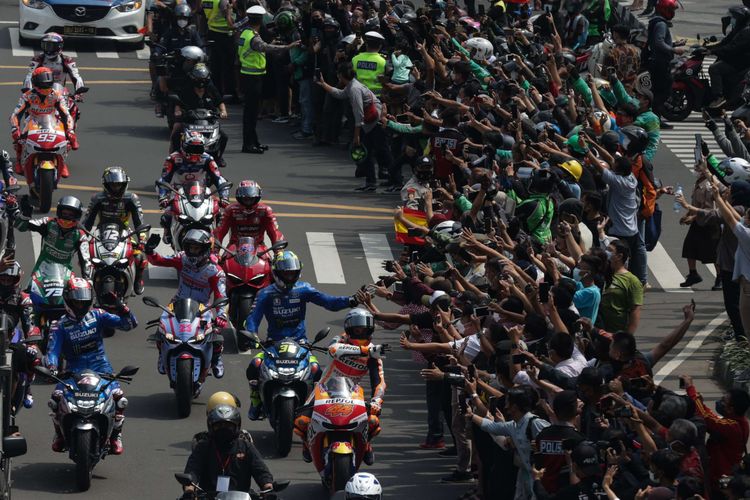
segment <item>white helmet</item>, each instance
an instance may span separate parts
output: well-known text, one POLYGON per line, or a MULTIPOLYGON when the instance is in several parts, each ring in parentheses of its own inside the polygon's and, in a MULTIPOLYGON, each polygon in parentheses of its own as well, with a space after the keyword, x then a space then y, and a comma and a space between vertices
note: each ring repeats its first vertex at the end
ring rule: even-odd
POLYGON ((259 5, 256 5, 252 6, 246 10, 246 14, 249 16, 262 16, 266 14, 267 12, 265 8, 259 5))
POLYGON ((476 61, 484 61, 488 59, 493 55, 494 49, 492 43, 487 39, 479 37, 469 38, 465 43, 465 48, 471 52, 471 58, 476 61))
POLYGON ((382 488, 378 480, 373 474, 360 472, 352 477, 345 486, 346 500, 380 500, 382 495, 382 488))
POLYGON ((458 241, 462 233, 463 229, 462 225, 460 222, 449 220, 450 221, 445 221, 439 224, 434 227, 433 231, 440 233, 450 238, 452 242, 458 241))
POLYGON ((716 169, 719 172, 714 172, 724 185, 729 185, 737 181, 750 181, 750 163, 742 158, 736 157, 734 158, 727 158, 720 162, 716 169))
POLYGON ((351 34, 346 36, 341 39, 341 43, 348 45, 354 42, 356 36, 355 34, 351 34))

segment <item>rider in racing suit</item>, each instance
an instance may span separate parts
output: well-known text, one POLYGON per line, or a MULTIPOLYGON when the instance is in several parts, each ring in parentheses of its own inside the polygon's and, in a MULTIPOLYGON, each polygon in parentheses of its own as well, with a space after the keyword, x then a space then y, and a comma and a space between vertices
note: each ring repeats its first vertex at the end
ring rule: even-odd
POLYGON ((228 232, 230 236, 229 245, 237 245, 239 238, 246 237, 253 237, 258 253, 265 250, 264 242, 266 233, 268 235, 272 245, 279 241, 284 240, 284 236, 279 229, 277 219, 268 205, 261 203, 262 190, 259 184, 252 180, 242 180, 236 190, 235 195, 237 202, 231 204, 225 208, 220 225, 214 230, 217 241, 221 242, 228 232))
POLYGON ((77 90, 84 87, 84 80, 80 75, 74 59, 70 57, 63 55, 63 37, 57 33, 49 32, 43 36, 40 43, 42 52, 31 59, 28 72, 24 81, 24 87, 21 91, 26 91, 32 87, 32 76, 35 69, 39 67, 45 67, 53 71, 54 82, 65 86, 67 82, 67 77, 69 76, 77 90))
MULTIPOLYGON (((170 154, 165 161, 159 182, 175 185, 180 185, 188 181, 200 181, 205 185, 214 185, 219 195, 221 208, 228 206, 229 187, 218 188, 227 180, 222 177, 219 167, 212 157, 205 152, 205 140, 201 133, 194 132, 183 137, 181 151, 170 154)), ((168 208, 173 198, 172 192, 164 188, 157 187, 160 208, 164 210, 168 208)), ((171 243, 170 227, 172 220, 172 214, 167 210, 162 216, 160 222, 164 229, 165 243, 171 243)))
MULTIPOLYGON (((329 355, 334 359, 322 376, 320 382, 324 384, 333 377, 345 377, 357 384, 365 375, 369 374, 372 393, 369 409, 368 432, 368 445, 363 459, 367 465, 372 465, 375 460, 370 441, 381 432, 379 419, 386 387, 382 359, 388 345, 372 345, 371 340, 374 329, 374 319, 371 313, 361 308, 356 308, 349 311, 345 319, 345 335, 335 339, 328 348, 329 355)), ((307 431, 311 420, 312 408, 299 415, 295 421, 295 432, 303 441, 303 457, 306 462, 311 462, 311 457, 307 442, 307 431)), ((310 394, 306 405, 313 402, 314 394, 310 394)))
MULTIPOLYGON (((306 282, 298 281, 301 273, 301 263, 292 251, 284 251, 274 259, 272 271, 274 283, 260 291, 257 296, 252 310, 246 321, 246 329, 253 334, 257 334, 261 320, 265 317, 268 323, 267 341, 277 341, 290 337, 299 342, 307 341, 305 320, 306 304, 311 302, 333 312, 357 305, 358 301, 354 296, 333 296, 322 293, 306 282)), ((259 369, 263 361, 263 352, 259 352, 249 364, 246 373, 250 386, 250 407, 247 415, 252 421, 261 417, 262 406, 258 390, 259 369)), ((312 355, 310 359, 311 373, 314 377, 318 370, 317 360, 312 355)), ((244 352, 249 348, 248 344, 240 340, 237 347, 244 352)))
MULTIPOLYGON (((143 224, 143 212, 139 197, 134 193, 127 191, 129 179, 123 167, 116 166, 106 168, 102 176, 103 191, 96 194, 92 197, 84 218, 83 225, 86 230, 91 231, 99 216, 99 224, 110 222, 116 222, 126 229, 131 218, 133 228, 137 228, 143 224)), ((144 242, 147 236, 145 232, 138 234, 138 241, 133 242, 133 254, 135 262, 134 291, 138 296, 144 292, 143 273, 147 266, 147 262, 138 246, 144 242)))
MULTIPOLYGON (((145 245, 145 250, 149 263, 156 266, 176 268, 179 274, 177 291, 172 301, 188 298, 193 299, 204 305, 208 305, 212 293, 215 302, 226 297, 226 279, 224 271, 219 267, 217 257, 211 253, 212 240, 211 236, 207 231, 200 229, 190 229, 183 238, 182 245, 183 250, 175 255, 167 257, 157 254, 155 250, 161 238, 158 234, 152 234, 145 245)), ((213 353, 211 365, 213 376, 217 378, 223 377, 224 367, 222 356, 223 344, 215 343, 213 347, 213 353)), ((217 310, 217 315, 213 320, 214 326, 220 330, 227 326, 226 308, 222 307, 217 310)), ((160 354, 158 361, 158 371, 162 374, 166 373, 160 354)), ((211 312, 206 311, 209 321, 211 312)))
MULTIPOLYGON (((79 146, 74 129, 74 124, 62 93, 53 89, 54 79, 52 71, 44 66, 34 69, 32 76, 32 89, 23 93, 10 117, 11 133, 17 158, 16 173, 25 173, 27 182, 30 186, 34 184, 32 165, 28 162, 20 164, 23 151, 21 121, 24 115, 28 113, 30 119, 37 119, 42 115, 53 115, 57 112, 63 125, 67 139, 72 149, 77 150, 79 146)), ((66 164, 62 162, 59 174, 63 177, 68 177, 69 173, 66 164)))
MULTIPOLYGON (((113 369, 105 353, 102 332, 103 328, 118 328, 124 330, 129 330, 137 326, 137 320, 127 306, 120 301, 118 315, 108 313, 98 308, 92 309, 93 293, 90 282, 82 278, 72 277, 65 286, 64 297, 66 313, 52 328, 45 363, 47 367, 54 371, 60 367, 61 357, 65 357, 65 369, 75 373, 90 370, 99 373, 113 374, 113 369)), ((114 427, 110 439, 110 454, 121 455, 123 451, 121 435, 127 401, 118 383, 114 380, 106 390, 111 393, 116 404, 114 427)), ((52 413, 55 435, 52 445, 53 451, 58 452, 64 451, 65 441, 60 428, 60 404, 63 394, 63 384, 58 384, 51 396, 49 403, 52 413)))

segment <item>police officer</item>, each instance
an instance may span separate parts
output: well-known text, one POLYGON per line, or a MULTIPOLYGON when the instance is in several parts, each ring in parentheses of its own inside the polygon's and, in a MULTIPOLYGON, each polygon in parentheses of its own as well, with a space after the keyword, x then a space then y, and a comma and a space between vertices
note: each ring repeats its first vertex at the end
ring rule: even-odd
POLYGON ((379 52, 384 41, 384 37, 376 31, 369 31, 365 33, 366 51, 355 56, 352 60, 357 80, 363 84, 377 96, 380 97, 382 90, 382 85, 379 78, 385 74, 386 60, 379 52))
POLYGON ((268 149, 268 145, 261 145, 256 132, 257 119, 262 95, 263 81, 266 70, 266 52, 282 52, 297 46, 301 43, 296 41, 286 45, 274 45, 265 43, 259 33, 266 10, 262 6, 256 5, 247 9, 248 27, 241 33, 238 50, 240 65, 240 86, 245 98, 243 113, 243 142, 242 153, 262 154, 268 149))
POLYGON ((233 65, 233 43, 232 32, 235 28, 234 21, 234 14, 230 0, 204 0, 202 4, 207 23, 207 29, 206 37, 209 42, 210 54, 210 68, 214 84, 222 94, 230 93, 231 72, 233 65))

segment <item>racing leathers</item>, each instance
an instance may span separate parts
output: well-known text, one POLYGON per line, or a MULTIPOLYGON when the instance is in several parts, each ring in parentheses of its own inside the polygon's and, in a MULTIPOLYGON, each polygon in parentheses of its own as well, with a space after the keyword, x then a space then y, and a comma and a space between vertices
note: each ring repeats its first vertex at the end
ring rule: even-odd
POLYGON ((60 226, 55 218, 45 217, 38 219, 31 219, 26 215, 15 211, 14 227, 23 232, 32 231, 42 235, 41 249, 32 272, 32 280, 44 263, 60 264, 69 270, 73 272, 73 258, 77 253, 83 277, 87 278, 90 276, 88 243, 84 231, 78 228, 65 229, 60 226))
MULTIPOLYGON (((126 306, 123 306, 119 315, 111 314, 97 308, 92 309, 80 320, 65 315, 52 327, 45 362, 46 366, 52 370, 58 370, 62 356, 66 361, 66 370, 78 374, 85 370, 91 370, 95 372, 110 374, 114 371, 104 350, 103 332, 105 328, 116 328, 129 331, 137 326, 137 321, 134 315, 126 306)), ((118 382, 114 381, 109 385, 107 390, 116 403, 114 427, 110 438, 111 442, 119 439, 124 419, 124 411, 127 406, 127 400, 118 382)), ((53 443, 53 450, 62 451, 63 440, 60 425, 62 406, 60 402, 63 396, 63 385, 58 384, 52 394, 49 404, 51 409, 56 438, 53 443)))
MULTIPOLYGON (((18 183, 13 171, 13 167, 8 152, 4 150, 0 150, 0 171, 4 185, 2 187, 4 190, 6 186, 16 186, 18 183)), ((13 214, 10 210, 7 212, 9 223, 6 244, 6 248, 11 249, 15 249, 15 240, 13 228, 13 214)), ((4 202, 8 205, 14 205, 16 202, 16 198, 14 194, 10 193, 6 195, 4 202)))
MULTIPOLYGON (((25 392, 23 396, 23 401, 14 401, 14 404, 21 403, 27 408, 31 408, 33 404, 33 399, 31 391, 31 386, 34 379, 34 366, 38 365, 42 356, 34 341, 40 338, 40 332, 33 322, 33 309, 30 297, 17 286, 0 287, 0 312, 8 315, 14 328, 10 329, 6 342, 10 342, 10 347, 12 351, 12 366, 18 376, 14 381, 16 385, 21 377, 25 377, 25 392), (26 344, 21 343, 22 339, 31 342, 26 344)), ((16 394, 15 386, 11 393, 16 394)))
POLYGON ((237 245, 240 237, 252 237, 259 252, 265 250, 264 242, 266 233, 272 244, 285 239, 278 226, 277 220, 270 206, 259 202, 252 209, 236 202, 226 207, 219 226, 215 229, 215 238, 221 243, 228 232, 230 237, 229 245, 237 245))
POLYGON ((53 71, 54 82, 64 86, 66 85, 68 76, 73 81, 76 91, 84 86, 84 81, 79 72, 75 61, 73 58, 66 56, 61 53, 51 57, 43 53, 32 57, 24 83, 23 92, 32 88, 32 75, 35 69, 39 67, 46 67, 53 71))

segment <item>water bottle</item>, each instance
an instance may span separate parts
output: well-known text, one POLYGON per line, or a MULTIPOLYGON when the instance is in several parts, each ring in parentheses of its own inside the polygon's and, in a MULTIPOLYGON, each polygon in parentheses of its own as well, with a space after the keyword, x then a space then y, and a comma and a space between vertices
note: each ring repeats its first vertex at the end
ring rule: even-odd
POLYGON ((682 206, 677 199, 678 195, 683 195, 683 190, 682 186, 678 184, 677 187, 674 192, 675 199, 673 208, 674 212, 678 213, 682 210, 682 206))

